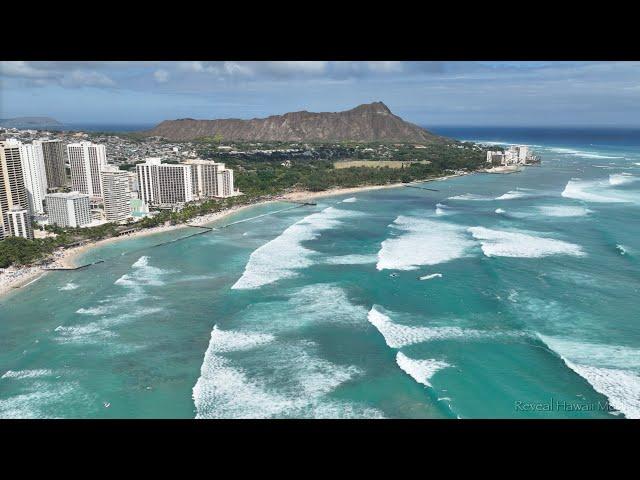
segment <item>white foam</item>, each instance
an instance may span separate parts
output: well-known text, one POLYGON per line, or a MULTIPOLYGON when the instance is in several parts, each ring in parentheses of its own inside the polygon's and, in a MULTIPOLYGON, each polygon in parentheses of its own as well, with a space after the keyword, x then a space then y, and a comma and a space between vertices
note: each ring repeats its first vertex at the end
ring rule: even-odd
POLYGON ((352 203, 357 201, 357 198, 355 197, 350 197, 352 198, 348 198, 342 201, 342 203, 352 203))
POLYGON ((493 198, 475 194, 467 193, 464 194, 448 197, 448 200, 453 200, 474 201, 489 201, 493 200, 493 198))
POLYGON ((75 284, 71 282, 70 282, 65 285, 59 288, 59 291, 67 291, 74 290, 78 288, 78 285, 75 284))
POLYGON ((501 208, 497 208, 495 211, 496 214, 505 214, 506 212, 505 210, 501 208))
POLYGON ((17 371, 9 370, 3 374, 0 378, 5 379, 11 378, 12 379, 18 379, 37 378, 49 376, 53 375, 53 371, 46 369, 32 369, 30 370, 19 370, 17 371))
POLYGON ((619 252, 621 255, 625 255, 627 252, 627 251, 623 245, 617 243, 616 248, 619 252))
POLYGON ((601 159, 619 159, 625 157, 618 156, 614 156, 604 155, 592 152, 587 152, 583 151, 564 148, 551 148, 550 150, 556 153, 568 154, 569 155, 576 156, 584 158, 601 159))
POLYGON ((435 278, 441 278, 443 274, 439 273, 433 273, 435 274, 431 274, 419 277, 420 280, 429 280, 435 278))
POLYGON ((382 313, 374 307, 369 311, 368 318, 369 322, 383 335, 386 343, 389 347, 399 349, 414 344, 431 341, 455 339, 475 339, 487 337, 493 337, 497 335, 514 335, 514 332, 492 332, 469 329, 463 329, 459 327, 423 327, 403 325, 394 323, 388 315, 382 313))
POLYGON ((377 256, 374 254, 349 254, 351 255, 346 255, 330 257, 326 259, 326 263, 338 265, 357 264, 366 264, 375 263, 377 260, 377 256))
MULTIPOLYGON (((322 359, 313 353, 315 344, 308 342, 293 345, 279 344, 275 354, 270 356, 269 365, 281 378, 278 385, 270 385, 268 381, 273 381, 272 374, 261 377, 232 364, 230 360, 214 352, 215 343, 207 350, 201 369, 201 375, 193 389, 193 397, 197 413, 196 418, 247 418, 302 417, 313 416, 322 410, 322 405, 327 402, 327 395, 340 385, 360 373, 355 367, 341 367, 322 359)), ((349 413, 343 408, 341 417, 349 413)), ((323 416, 333 416, 325 410, 323 416)), ((340 416, 334 411, 335 418, 340 416)))
POLYGON ((213 353, 217 353, 241 350, 245 350, 253 348, 272 342, 275 338, 273 335, 260 333, 249 333, 227 330, 221 330, 215 325, 211 333, 209 348, 213 353))
POLYGON ((581 200, 588 202, 601 203, 637 203, 639 200, 638 196, 632 192, 627 192, 616 189, 608 182, 600 181, 588 181, 571 179, 567 184, 561 195, 567 198, 571 198, 581 200))
POLYGON ((471 227, 467 230, 478 240, 480 240, 483 253, 488 257, 496 256, 520 258, 535 258, 553 255, 567 255, 580 256, 585 255, 581 247, 575 244, 555 239, 536 236, 514 231, 506 231, 494 230, 479 226, 477 227, 471 227))
POLYGON ((452 210, 449 206, 439 203, 436 206, 435 212, 437 216, 449 215, 450 214, 454 213, 453 208, 452 210))
POLYGON ((547 216, 558 217, 575 217, 586 216, 593 211, 581 206, 540 206, 536 208, 542 213, 547 216))
POLYGON ((508 200, 528 197, 531 195, 521 190, 512 190, 502 195, 495 198, 495 200, 508 200))
POLYGON ((468 248, 472 247, 473 243, 466 238, 462 227, 446 223, 411 217, 399 216, 390 227, 402 231, 401 235, 384 240, 378 253, 378 261, 376 266, 378 270, 390 269, 403 270, 413 270, 422 265, 433 265, 450 261, 465 256, 468 248))
POLYGON ((589 382, 594 389, 608 398, 611 405, 622 413, 628 418, 640 419, 640 376, 636 371, 640 366, 640 350, 622 346, 573 341, 539 334, 539 338, 552 350, 559 355, 568 367, 589 382))
POLYGON ((309 325, 335 324, 348 325, 354 328, 367 326, 367 308, 352 303, 343 289, 335 285, 329 284, 311 284, 291 291, 288 299, 284 300, 280 299, 273 302, 262 302, 253 304, 244 311, 242 317, 238 320, 242 324, 251 328, 278 334, 301 329, 309 325))
POLYGON ((401 352, 398 352, 396 356, 396 362, 401 369, 419 383, 431 388, 430 380, 436 372, 445 368, 450 367, 450 366, 447 362, 431 359, 413 359, 408 357, 401 352))
POLYGON ((132 288, 137 288, 145 286, 162 286, 166 283, 162 279, 162 275, 169 273, 168 271, 149 265, 149 256, 141 256, 132 266, 133 271, 120 277, 114 284, 132 288))
POLYGON ((297 270, 308 267, 314 263, 311 257, 315 252, 303 246, 302 242, 313 240, 319 236, 321 231, 334 228, 341 224, 340 220, 357 214, 356 212, 328 207, 320 212, 312 214, 297 222, 286 229, 281 235, 255 250, 251 255, 242 276, 231 288, 236 289, 254 289, 283 279, 298 276, 297 270))
POLYGON ((624 185, 638 181, 640 178, 626 173, 620 174, 611 174, 609 177, 609 184, 613 186, 624 185))
POLYGON ((5 398, 0 400, 0 419, 55 418, 51 411, 72 396, 78 396, 78 392, 81 388, 75 383, 56 384, 34 381, 27 392, 5 398))

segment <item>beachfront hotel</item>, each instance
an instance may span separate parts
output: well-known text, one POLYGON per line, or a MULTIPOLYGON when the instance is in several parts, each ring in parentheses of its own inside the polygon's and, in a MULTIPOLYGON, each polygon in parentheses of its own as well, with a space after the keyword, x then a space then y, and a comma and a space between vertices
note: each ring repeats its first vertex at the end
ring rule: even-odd
POLYGON ((219 171, 217 176, 218 194, 217 196, 224 198, 234 195, 234 183, 233 170, 227 169, 223 167, 223 169, 219 171))
POLYGON ((193 185, 193 196, 200 199, 217 197, 224 198, 234 195, 233 176, 233 171, 229 169, 225 168, 225 164, 201 159, 192 159, 184 163, 191 166, 193 185))
POLYGON ((138 185, 141 199, 148 205, 163 207, 174 206, 194 200, 192 170, 190 165, 180 164, 163 164, 160 158, 148 158, 144 163, 135 165, 138 178, 138 185))
POLYGON ((33 145, 42 151, 47 181, 47 189, 50 191, 63 187, 67 185, 67 179, 66 175, 63 143, 59 140, 38 140, 33 142, 33 145))
POLYGON ((19 209, 23 210, 28 208, 28 196, 24 181, 20 151, 20 143, 12 140, 0 141, 0 216, 2 219, 0 227, 0 240, 12 235, 12 231, 9 223, 10 219, 7 213, 13 209, 19 209))
POLYGON ((20 146, 20 152, 24 182, 27 191, 30 215, 40 215, 44 214, 44 207, 43 203, 48 187, 43 152, 40 145, 36 143, 28 144, 17 142, 20 146))
POLYGON ((84 141, 79 143, 67 144, 67 150, 71 174, 71 183, 73 190, 90 196, 92 200, 101 199, 103 195, 100 177, 102 168, 107 164, 106 155, 106 150, 104 145, 84 141))
POLYGON ((535 157, 531 153, 528 146, 524 145, 513 145, 503 152, 501 151, 487 151, 486 162, 488 163, 506 166, 511 165, 525 165, 534 161, 535 161, 535 157))
POLYGON ((21 237, 29 239, 33 239, 34 235, 32 226, 30 213, 28 209, 17 207, 13 207, 6 212, 5 211, 6 221, 8 228, 8 236, 12 236, 21 237))
POLYGON ((55 193, 46 195, 47 212, 49 216, 49 223, 62 227, 70 227, 75 228, 90 224, 92 220, 90 210, 90 195, 78 192, 71 192, 69 193, 55 193))
POLYGON ((107 165, 102 168, 101 174, 102 178, 102 189, 104 201, 104 211, 105 219, 110 222, 118 222, 123 221, 131 216, 130 189, 130 183, 129 172, 122 170, 115 166, 111 165, 107 165))

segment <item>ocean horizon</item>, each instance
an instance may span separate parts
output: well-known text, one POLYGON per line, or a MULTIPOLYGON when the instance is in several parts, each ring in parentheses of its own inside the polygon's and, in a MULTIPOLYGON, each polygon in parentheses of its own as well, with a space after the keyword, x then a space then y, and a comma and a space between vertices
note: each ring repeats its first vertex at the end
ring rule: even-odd
POLYGON ((166 245, 154 246, 187 233, 183 229, 119 242, 89 251, 83 259, 106 261, 85 270, 52 273, 0 300, 0 418, 640 418, 640 221, 640 129, 582 129, 430 127, 435 133, 483 143, 527 143, 542 162, 511 175, 474 174, 428 183, 435 191, 399 187, 317 199, 316 206, 292 209, 279 202, 249 208, 211 225, 239 222, 227 228, 166 245))

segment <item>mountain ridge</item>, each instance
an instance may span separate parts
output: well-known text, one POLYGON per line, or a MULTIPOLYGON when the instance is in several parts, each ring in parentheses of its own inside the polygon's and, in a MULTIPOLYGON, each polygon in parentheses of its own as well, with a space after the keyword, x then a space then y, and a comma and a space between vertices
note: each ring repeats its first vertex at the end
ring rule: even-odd
POLYGON ((189 118, 163 121, 151 130, 140 132, 143 136, 159 136, 171 140, 193 140, 198 138, 219 136, 225 141, 360 141, 433 142, 445 139, 436 135, 417 125, 405 121, 394 113, 381 101, 359 105, 352 109, 338 112, 310 112, 305 110, 247 120, 233 118, 209 120, 200 120, 189 118))
POLYGON ((34 128, 61 127, 62 123, 50 117, 44 116, 26 116, 24 117, 19 117, 3 119, 0 119, 0 127, 5 128, 34 128))

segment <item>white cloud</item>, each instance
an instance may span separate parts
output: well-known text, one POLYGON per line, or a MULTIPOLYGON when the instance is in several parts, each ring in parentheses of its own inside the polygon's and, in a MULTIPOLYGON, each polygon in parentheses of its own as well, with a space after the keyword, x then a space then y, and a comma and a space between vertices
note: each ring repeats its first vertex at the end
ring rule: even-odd
POLYGON ((403 71, 403 62, 397 61, 368 61, 367 64, 370 71, 377 73, 397 73, 403 71))
POLYGON ((160 69, 155 71, 153 75, 155 80, 159 83, 166 83, 169 79, 170 75, 169 72, 163 69, 160 69))
POLYGON ((40 78, 48 78, 56 76, 56 72, 36 68, 28 62, 22 61, 2 61, 0 64, 0 74, 12 77, 18 77, 35 79, 40 78))
POLYGON ((262 62, 261 66, 264 71, 280 75, 285 76, 292 75, 322 75, 326 73, 327 67, 329 62, 325 61, 271 61, 267 62, 262 62))
POLYGON ((115 86, 115 82, 111 78, 104 74, 93 71, 88 71, 76 70, 71 74, 70 78, 64 80, 63 83, 72 86, 84 86, 107 87, 115 86))

